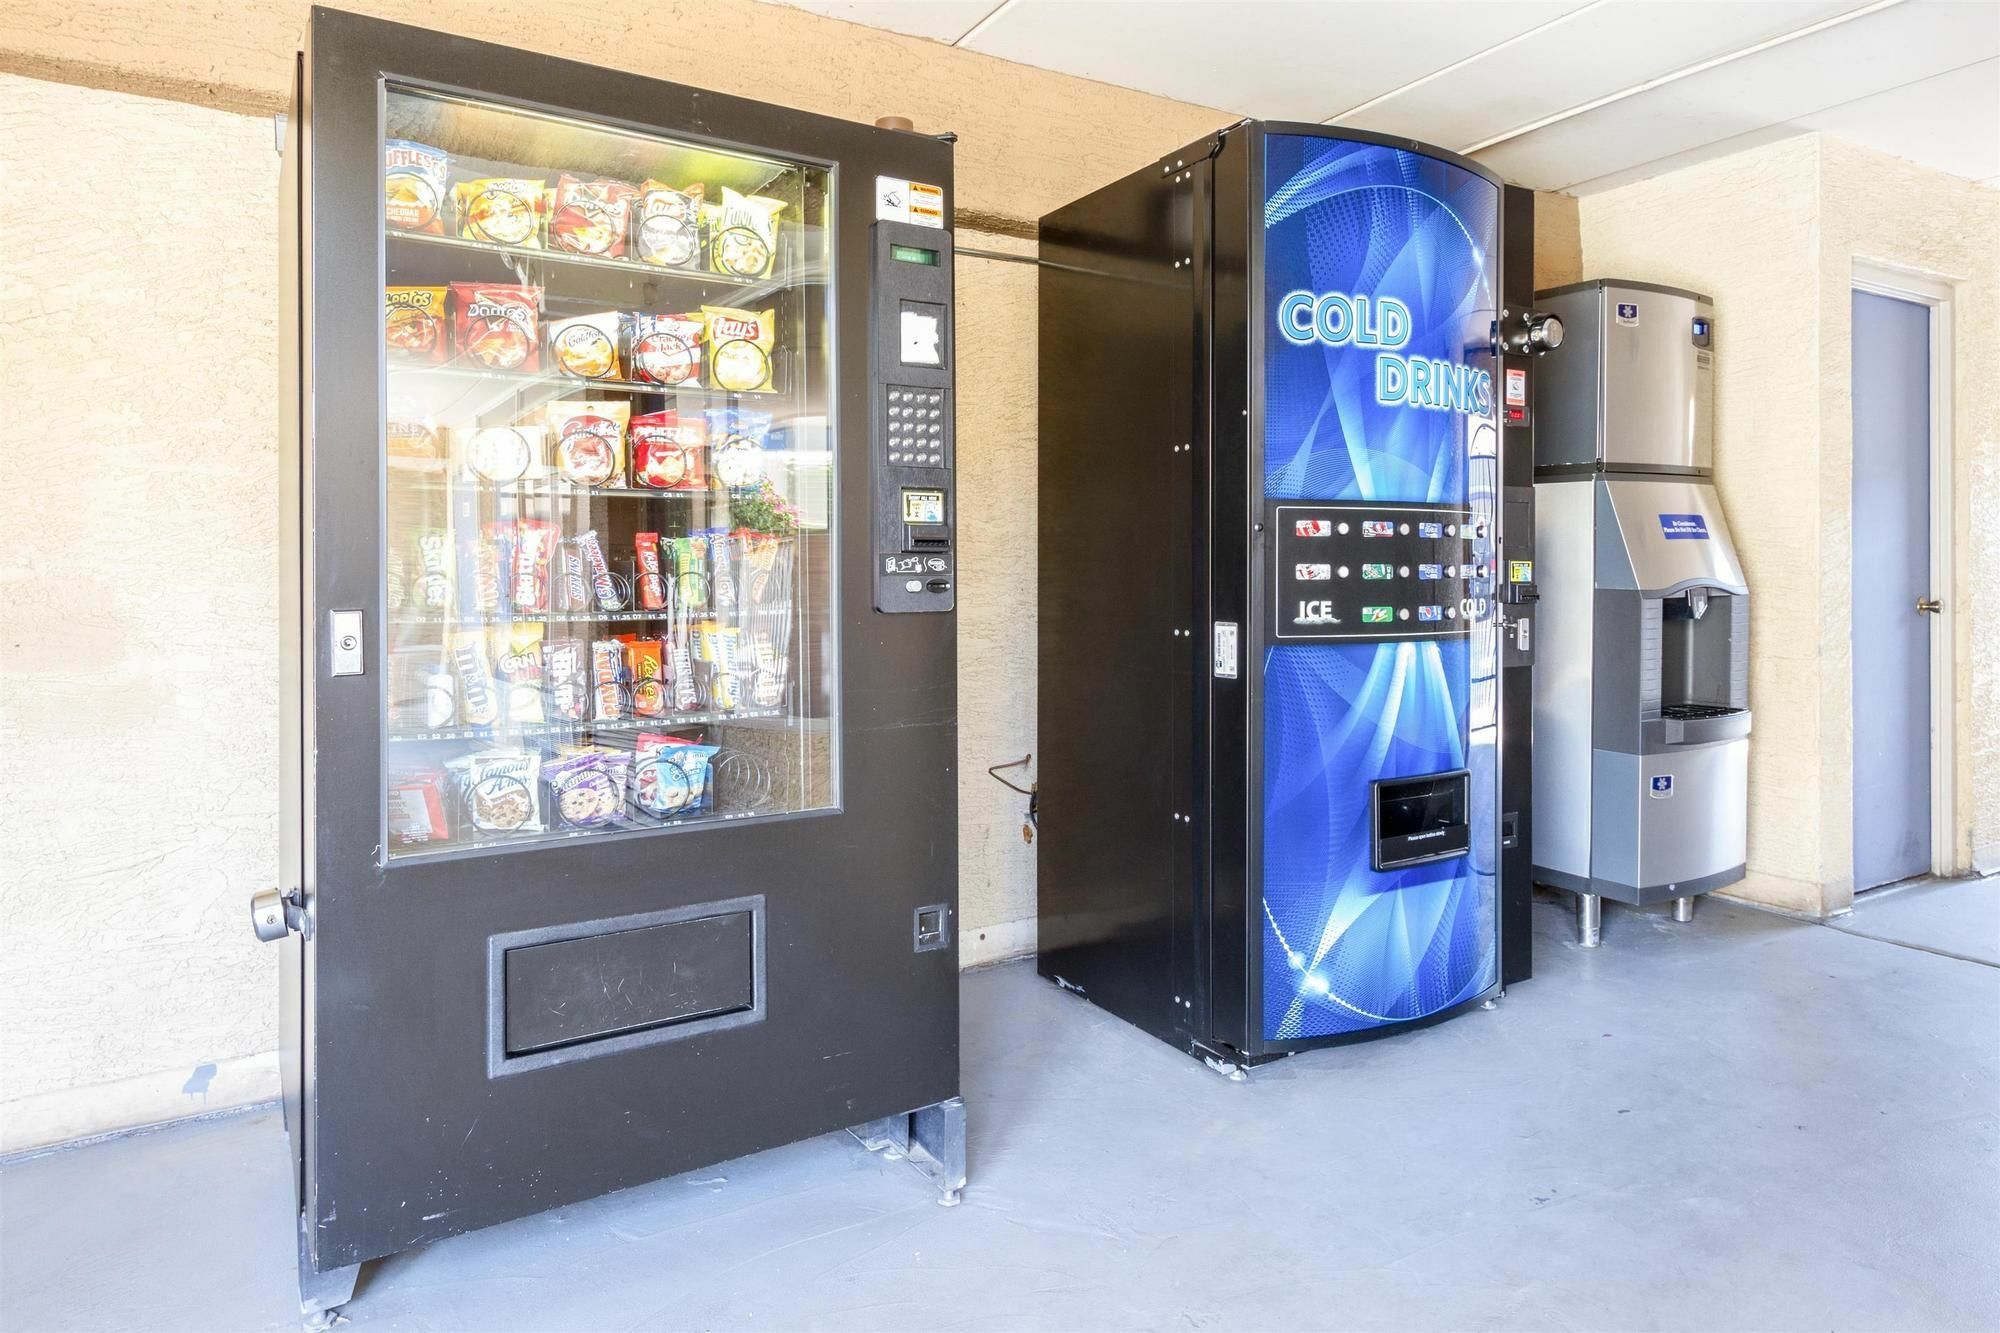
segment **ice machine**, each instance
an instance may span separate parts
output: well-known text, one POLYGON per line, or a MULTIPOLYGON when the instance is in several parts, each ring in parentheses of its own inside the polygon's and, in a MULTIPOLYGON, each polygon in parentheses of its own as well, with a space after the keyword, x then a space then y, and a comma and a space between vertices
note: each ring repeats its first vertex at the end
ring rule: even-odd
POLYGON ((953 1200, 964 1178, 956 965, 954 364, 950 144, 931 137, 859 125, 319 8, 313 11, 285 132, 282 882, 252 905, 257 933, 282 942, 284 1107, 293 1155, 301 1305, 323 1311, 347 1299, 361 1262, 451 1235, 833 1129, 907 1151, 953 1200))
POLYGON ((1539 304, 1563 320, 1570 339, 1539 385, 1542 414, 1535 447, 1542 650, 1534 672, 1534 868, 1537 881, 1578 894, 1581 939, 1598 943, 1602 897, 1640 906, 1672 900, 1678 920, 1690 918, 1694 896, 1737 881, 1745 872, 1750 594, 1713 483, 1714 306, 1704 295, 1647 283, 1604 278, 1542 292, 1539 304))
POLYGON ((1319 126, 1246 122, 1180 150, 1040 220, 1038 967, 1044 976, 1230 1073, 1289 1052, 1430 1023, 1487 1000, 1528 973, 1528 670, 1535 649, 1530 362, 1560 326, 1532 316, 1532 199, 1468 160, 1422 144, 1319 126))

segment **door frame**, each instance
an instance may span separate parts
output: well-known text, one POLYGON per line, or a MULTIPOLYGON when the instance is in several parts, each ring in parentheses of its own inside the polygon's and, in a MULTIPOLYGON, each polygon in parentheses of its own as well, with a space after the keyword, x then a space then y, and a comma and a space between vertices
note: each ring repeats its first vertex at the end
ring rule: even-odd
MULTIPOLYGON (((1949 280, 1887 264, 1856 259, 1853 263, 1852 290, 1896 299, 1925 307, 1929 313, 1930 586, 1943 605, 1930 626, 1931 815, 1931 874, 1948 877, 1959 872, 1956 766, 1956 616, 1954 576, 1955 506, 1952 390, 1954 377, 1953 320, 1954 286, 1949 280)), ((1850 466, 1854 447, 1850 401, 1850 466)), ((1848 498, 1850 531, 1853 517, 1851 484, 1848 498)), ((1850 385, 1853 353, 1850 335, 1850 385)), ((1850 675, 1850 710, 1854 689, 1850 675)), ((1849 801, 1854 788, 1850 776, 1849 801)))

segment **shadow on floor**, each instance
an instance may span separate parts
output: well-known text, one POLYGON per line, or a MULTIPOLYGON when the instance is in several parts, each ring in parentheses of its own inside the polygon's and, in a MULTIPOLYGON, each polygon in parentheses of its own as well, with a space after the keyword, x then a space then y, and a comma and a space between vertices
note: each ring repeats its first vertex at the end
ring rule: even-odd
MULTIPOLYGON (((1403 1037, 1281 1060, 1237 1085, 1011 964, 964 978, 963 1061, 971 1130, 971 1182, 961 1207, 942 1210, 917 1172, 831 1135, 436 1244, 372 1266, 347 1314, 354 1329, 1990 1329, 2000 1322, 2000 971, 1710 900, 1688 926, 1623 915, 1599 951, 1576 948, 1567 910, 1537 904, 1536 976, 1497 1005, 1403 1037)), ((0 1165, 0 1328, 30 1333, 61 1329, 294 1329, 291 1198, 278 1116, 263 1112, 142 1134, 0 1165)))

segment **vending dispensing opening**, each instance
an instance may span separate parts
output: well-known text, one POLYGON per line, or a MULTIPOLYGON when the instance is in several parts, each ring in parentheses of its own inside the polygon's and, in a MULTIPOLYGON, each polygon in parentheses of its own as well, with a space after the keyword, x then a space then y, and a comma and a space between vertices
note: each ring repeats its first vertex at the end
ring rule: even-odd
POLYGON ((1469 851, 1470 839, 1467 811, 1469 771, 1459 770, 1449 773, 1373 781, 1371 785, 1371 865, 1377 872, 1463 856, 1469 851))

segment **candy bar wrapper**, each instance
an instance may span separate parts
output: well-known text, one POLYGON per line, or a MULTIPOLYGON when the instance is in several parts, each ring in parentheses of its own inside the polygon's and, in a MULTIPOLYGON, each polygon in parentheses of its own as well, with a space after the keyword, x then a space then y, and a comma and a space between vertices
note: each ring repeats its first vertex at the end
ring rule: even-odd
POLYGON ((622 400, 567 400, 550 403, 546 410, 553 442, 555 473, 576 486, 616 486, 622 484, 625 434, 630 415, 630 403, 622 400))
POLYGON ((695 679, 692 659, 688 646, 683 642, 676 640, 669 646, 668 653, 672 677, 674 708, 683 712, 695 710, 700 705, 695 679))
POLYGON ((632 229, 635 250, 640 260, 665 267, 687 268, 696 266, 700 257, 700 227, 703 210, 704 187, 699 182, 678 190, 655 180, 648 180, 640 188, 640 195, 633 214, 632 229))
POLYGON ((449 761, 446 766, 458 782, 474 830, 491 833, 542 832, 540 754, 521 750, 492 750, 449 761))
POLYGON ((700 383, 705 319, 700 313, 674 314, 642 313, 627 315, 625 322, 631 374, 634 380, 668 386, 698 387, 700 383))
POLYGON ((395 361, 439 364, 446 360, 450 348, 447 333, 447 288, 442 286, 387 286, 385 290, 385 345, 388 356, 395 361))
POLYGON ((451 610, 454 605, 454 576, 456 564, 452 535, 448 529, 426 528, 418 530, 415 540, 416 578, 411 591, 411 600, 426 612, 441 613, 451 610))
POLYGON ((499 720, 501 702, 490 663, 486 636, 483 632, 473 631, 453 634, 449 653, 459 701, 459 721, 465 726, 490 726, 499 720))
POLYGON ((677 605, 684 608, 706 607, 710 594, 706 566, 706 540, 698 537, 681 537, 671 539, 671 564, 677 605))
POLYGON ((759 629, 754 634, 752 644, 755 662, 754 683, 755 705, 767 708, 776 707, 782 702, 784 686, 784 663, 777 653, 773 637, 769 629, 759 629))
POLYGON ((461 614, 468 616, 494 616, 507 611, 511 579, 513 524, 509 521, 491 521, 476 530, 466 530, 461 541, 460 564, 469 573, 461 582, 461 614))
POLYGON ((515 612, 546 613, 550 608, 550 584, 551 564, 556 543, 556 530, 554 524, 545 520, 521 519, 514 522, 510 584, 510 603, 515 612))
POLYGON ((574 540, 584 557, 599 610, 615 612, 624 609, 623 602, 612 576, 600 540, 594 530, 588 530, 574 540))
POLYGON ((546 187, 540 179, 490 177, 462 181, 452 191, 460 238, 523 248, 541 249, 546 187))
POLYGON ((772 421, 771 413, 724 407, 707 411, 709 466, 723 485, 731 489, 754 489, 766 480, 764 456, 772 421))
POLYGON ((635 591, 638 605, 645 610, 660 610, 666 607, 666 586, 661 567, 660 539, 658 533, 640 532, 635 535, 636 566, 635 591))
POLYGON ((720 205, 713 215, 710 255, 712 271, 742 278, 759 278, 770 274, 777 247, 778 215, 787 205, 781 200, 760 196, 746 196, 724 186, 720 205))
POLYGON ((443 232, 450 158, 443 150, 416 141, 389 139, 384 144, 384 172, 385 212, 388 225, 396 230, 437 235, 443 232))
POLYGON ((667 683, 665 679, 662 646, 659 640, 619 636, 624 645, 627 675, 630 683, 632 713, 639 717, 653 717, 663 715, 668 709, 667 683))
POLYGON ((731 392, 764 392, 772 388, 776 328, 775 309, 756 312, 732 308, 704 306, 703 310, 710 387, 731 392))
POLYGON ((551 322, 547 325, 550 356, 556 368, 563 373, 584 379, 619 380, 622 375, 619 347, 621 318, 615 311, 576 316, 551 322))
POLYGON ((564 174, 550 194, 548 237, 550 248, 598 257, 619 258, 625 253, 631 209, 639 189, 628 182, 609 179, 583 179, 564 174))
POLYGON ((726 711, 738 708, 742 704, 741 633, 735 626, 713 628, 713 703, 716 708, 726 711))
POLYGON ((590 685, 588 651, 584 640, 573 637, 546 639, 542 645, 542 669, 548 710, 556 721, 584 721, 590 712, 590 685))
POLYGON ((388 794, 388 824, 391 840, 403 845, 441 842, 449 838, 443 777, 435 772, 392 774, 388 794))
POLYGON ((625 699, 626 693, 622 683, 623 645, 615 639, 601 639, 591 643, 592 718, 597 721, 622 720, 626 715, 625 699))
POLYGON ((576 540, 559 541, 557 557, 559 572, 557 581, 560 609, 569 612, 588 611, 591 606, 590 580, 584 555, 576 540))
POLYGON ((542 289, 536 286, 469 283, 455 283, 450 286, 455 313, 455 344, 459 359, 480 369, 531 372, 538 370, 540 341, 539 326, 542 289))
POLYGON ((496 676, 504 695, 507 720, 513 724, 538 724, 544 722, 544 626, 532 624, 517 624, 498 628, 493 632, 492 649, 496 676))
POLYGON ((710 586, 714 606, 719 611, 733 611, 738 605, 737 586, 734 565, 737 542, 726 533, 718 533, 708 538, 711 573, 710 586))

